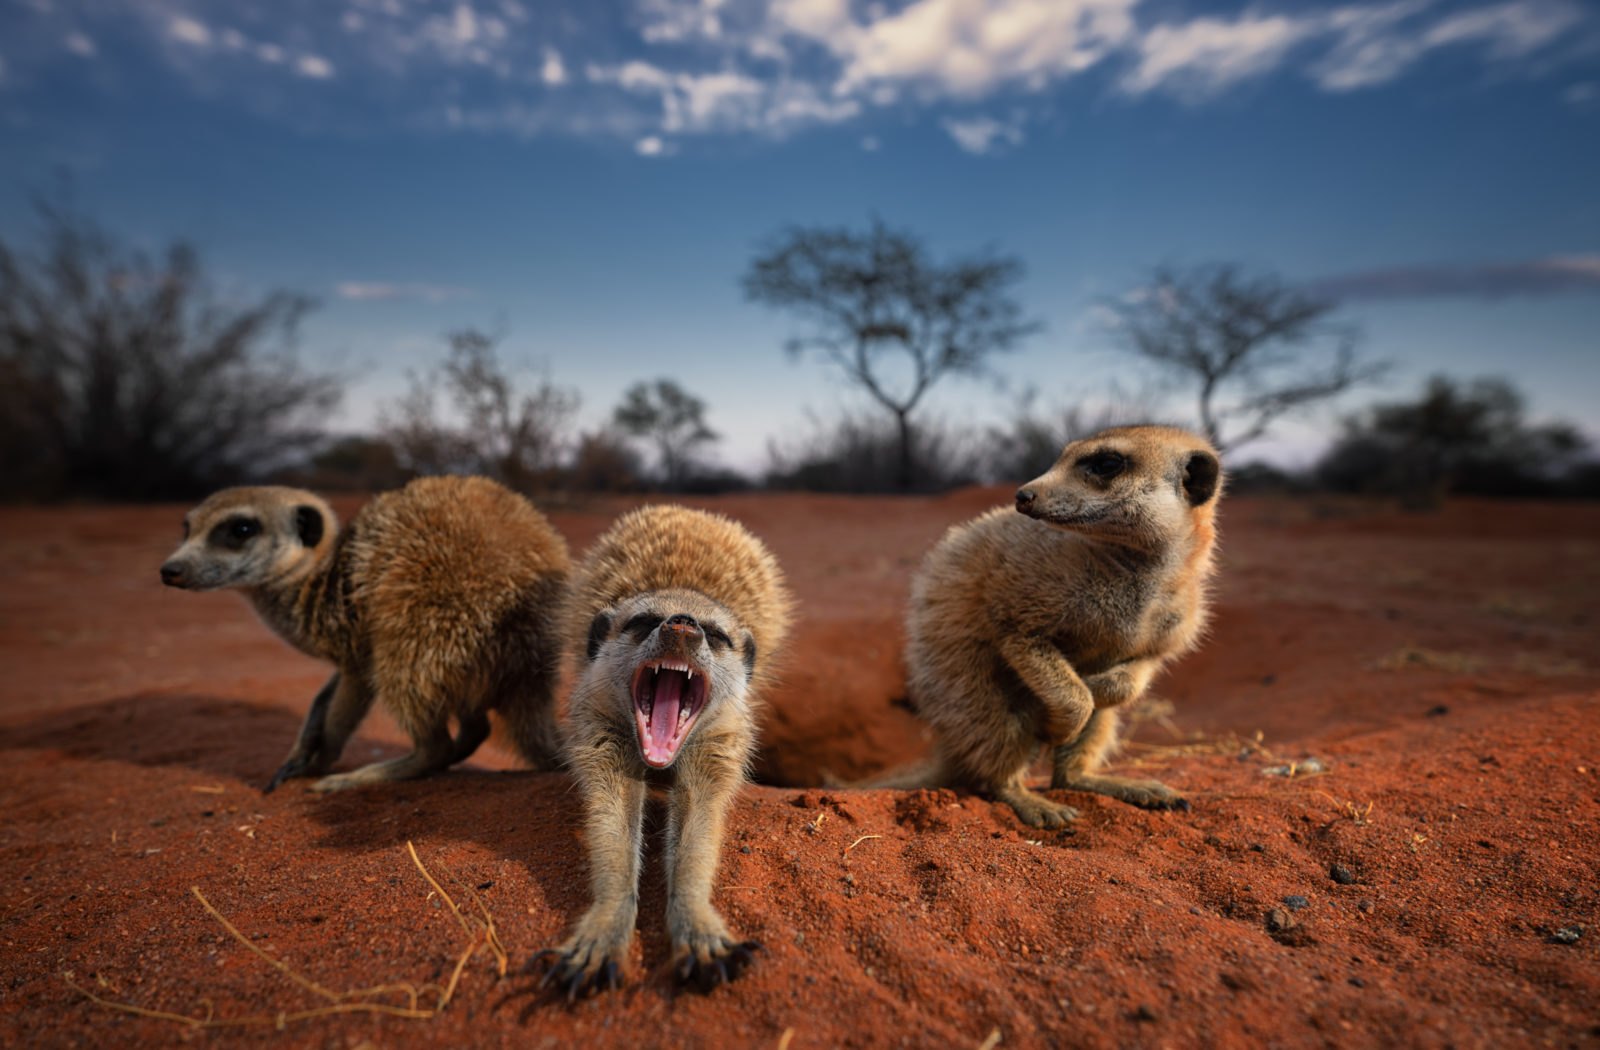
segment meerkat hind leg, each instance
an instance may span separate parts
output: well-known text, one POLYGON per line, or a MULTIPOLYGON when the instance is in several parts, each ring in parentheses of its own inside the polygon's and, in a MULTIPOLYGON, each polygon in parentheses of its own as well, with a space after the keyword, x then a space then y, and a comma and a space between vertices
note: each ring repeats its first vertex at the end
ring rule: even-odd
POLYGON ((1059 828, 1077 819, 1079 812, 1075 807, 1049 799, 1027 788, 1023 782, 1023 774, 1019 773, 1011 781, 991 791, 996 800, 1009 805, 1023 822, 1032 826, 1052 829, 1059 828))
POLYGON ((1115 709, 1104 708, 1096 711, 1084 729, 1076 739, 1055 749, 1052 757, 1053 767, 1051 788, 1105 795, 1141 808, 1156 810, 1190 810, 1189 802, 1179 793, 1156 780, 1124 778, 1095 773, 1116 744, 1119 718, 1115 709))
POLYGON ((394 759, 373 763, 350 772, 322 777, 311 786, 311 790, 321 793, 385 782, 420 778, 448 767, 454 759, 456 744, 449 734, 446 726, 441 725, 414 737, 415 748, 411 753, 394 759))

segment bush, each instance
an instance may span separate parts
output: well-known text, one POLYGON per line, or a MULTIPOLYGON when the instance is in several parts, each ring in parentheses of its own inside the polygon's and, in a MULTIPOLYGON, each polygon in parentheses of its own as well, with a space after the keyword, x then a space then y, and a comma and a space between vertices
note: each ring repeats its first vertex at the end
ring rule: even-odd
POLYGON ((43 230, 36 253, 26 254, 0 239, 0 460, 0 495, 10 498, 182 499, 272 473, 318 441, 317 421, 336 404, 341 390, 335 377, 304 370, 293 355, 298 324, 313 304, 302 296, 277 291, 245 306, 226 304, 212 289, 193 247, 179 240, 157 260, 128 250, 86 217, 47 202, 38 203, 43 230))

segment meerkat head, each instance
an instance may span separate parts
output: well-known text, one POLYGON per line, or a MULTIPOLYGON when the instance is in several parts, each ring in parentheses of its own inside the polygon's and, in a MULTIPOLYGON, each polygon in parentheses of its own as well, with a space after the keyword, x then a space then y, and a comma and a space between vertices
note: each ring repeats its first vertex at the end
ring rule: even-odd
POLYGON ((251 587, 285 582, 297 578, 318 561, 332 543, 339 523, 327 503, 310 492, 286 487, 266 486, 229 488, 213 494, 186 515, 183 522, 183 541, 160 568, 161 581, 166 585, 192 590, 209 590, 227 587, 251 587))
POLYGON ((1019 512, 1059 529, 1095 536, 1120 537, 1132 542, 1167 539, 1181 534, 1197 513, 1210 515, 1222 481, 1221 460, 1205 440, 1182 429, 1162 426, 1135 426, 1110 429, 1067 445, 1050 471, 1023 486, 1015 495, 1019 512))
POLYGON ((755 641, 726 607, 695 590, 667 589, 637 594, 597 614, 591 622, 586 649, 588 668, 585 677, 595 679, 604 693, 629 706, 635 726, 642 759, 651 768, 668 769, 700 723, 714 720, 719 713, 743 706, 756 657, 755 641))

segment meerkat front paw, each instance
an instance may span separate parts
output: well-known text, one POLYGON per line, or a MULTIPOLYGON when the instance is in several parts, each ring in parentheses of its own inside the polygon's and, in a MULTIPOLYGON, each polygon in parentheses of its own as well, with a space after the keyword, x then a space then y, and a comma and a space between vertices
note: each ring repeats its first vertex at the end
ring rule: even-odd
POLYGON ((753 940, 736 942, 723 931, 698 931, 674 940, 675 975, 679 983, 692 986, 707 994, 720 984, 728 983, 738 978, 754 961, 754 952, 762 950, 762 945, 753 940))
POLYGON ((554 961, 539 983, 539 988, 552 987, 561 992, 570 1004, 581 997, 604 990, 616 990, 621 983, 628 938, 613 935, 596 937, 579 933, 560 948, 546 949, 535 954, 524 966, 522 972, 528 973, 545 960, 554 961))
POLYGON ((320 757, 315 755, 293 755, 280 766, 262 791, 263 794, 270 794, 287 780, 320 775, 325 766, 320 757))

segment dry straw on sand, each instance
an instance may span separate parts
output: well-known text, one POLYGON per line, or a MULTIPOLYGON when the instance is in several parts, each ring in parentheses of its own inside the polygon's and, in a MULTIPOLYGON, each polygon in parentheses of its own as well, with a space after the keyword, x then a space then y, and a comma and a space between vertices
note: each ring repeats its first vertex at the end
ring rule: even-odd
POLYGON ((428 1020, 441 1014, 452 998, 467 962, 484 950, 493 958, 499 975, 504 977, 508 959, 491 914, 470 886, 456 878, 479 912, 469 919, 423 864, 411 841, 406 844, 411 860, 469 937, 445 985, 398 982, 344 991, 334 991, 300 974, 257 947, 207 900, 197 885, 190 892, 233 939, 296 984, 324 1002, 321 1006, 234 1018, 216 1018, 212 1001, 202 998, 203 1016, 163 1011, 106 999, 77 984, 70 973, 62 975, 65 983, 92 1001, 111 1010, 174 1022, 197 1029, 261 1026, 283 1027, 292 1022, 337 1014, 355 1013, 378 1014, 416 1020, 428 1020), (402 997, 403 1003, 382 1001, 402 997))

